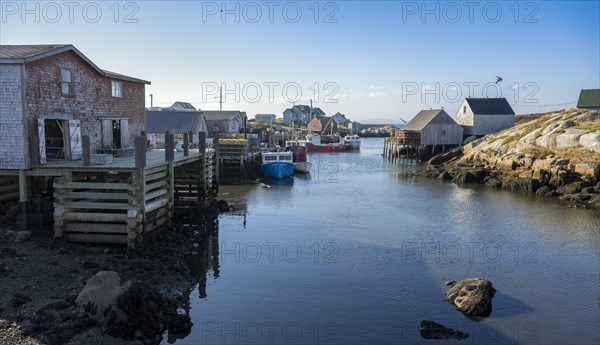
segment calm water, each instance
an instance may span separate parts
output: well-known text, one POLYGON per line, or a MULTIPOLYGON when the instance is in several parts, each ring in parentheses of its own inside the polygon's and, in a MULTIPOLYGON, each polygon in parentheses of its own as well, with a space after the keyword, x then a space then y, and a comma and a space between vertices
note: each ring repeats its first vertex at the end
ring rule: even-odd
POLYGON ((600 266, 600 212, 568 208, 562 202, 476 187, 460 187, 455 184, 406 175, 415 167, 387 163, 381 158, 383 139, 365 139, 360 153, 318 154, 310 156, 317 167, 310 176, 267 188, 254 185, 222 188, 221 197, 234 204, 235 212, 221 216, 214 236, 200 247, 200 253, 191 259, 199 277, 197 288, 190 293, 190 312, 194 325, 191 333, 175 344, 447 344, 599 344, 600 266), (481 321, 469 320, 444 300, 447 280, 459 280, 471 277, 482 277, 491 280, 497 289, 491 316, 481 321), (419 334, 420 320, 431 320, 469 332, 470 337, 462 341, 439 341, 422 339, 419 334))

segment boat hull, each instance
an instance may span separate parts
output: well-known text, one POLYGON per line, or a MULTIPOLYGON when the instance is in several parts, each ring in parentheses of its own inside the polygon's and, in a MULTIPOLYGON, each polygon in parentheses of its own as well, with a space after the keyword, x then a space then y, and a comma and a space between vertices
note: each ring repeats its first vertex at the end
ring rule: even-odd
POLYGON ((308 173, 310 172, 310 168, 312 164, 313 163, 307 162, 297 162, 295 163, 294 164, 294 170, 295 172, 304 173, 308 173))
POLYGON ((360 149, 361 142, 359 141, 347 141, 345 144, 347 148, 348 149, 352 149, 357 150, 355 149, 360 149))
POLYGON ((292 176, 294 172, 294 164, 285 162, 271 162, 273 163, 263 164, 261 168, 264 176, 266 176, 279 179, 292 176))
POLYGON ((308 143, 307 141, 306 146, 309 152, 311 151, 324 152, 343 152, 346 150, 346 146, 342 144, 328 144, 316 145, 309 142, 308 143))

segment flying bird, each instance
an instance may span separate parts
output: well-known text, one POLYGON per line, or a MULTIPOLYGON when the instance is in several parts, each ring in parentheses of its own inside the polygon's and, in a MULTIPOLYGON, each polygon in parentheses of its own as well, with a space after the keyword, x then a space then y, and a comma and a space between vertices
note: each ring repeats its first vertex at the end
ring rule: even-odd
POLYGON ((498 76, 496 76, 496 84, 497 84, 503 80, 502 77, 498 76))

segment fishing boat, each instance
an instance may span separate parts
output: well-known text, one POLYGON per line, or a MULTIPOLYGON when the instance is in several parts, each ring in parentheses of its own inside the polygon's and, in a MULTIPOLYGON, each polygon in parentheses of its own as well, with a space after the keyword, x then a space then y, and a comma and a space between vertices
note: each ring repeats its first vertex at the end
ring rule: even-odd
POLYGON ((285 142, 286 150, 290 151, 293 155, 293 159, 294 169, 296 172, 305 173, 309 173, 312 163, 308 162, 307 157, 307 152, 306 141, 295 140, 291 140, 285 142))
MULTIPOLYGON (((346 145, 341 141, 336 142, 329 140, 322 140, 322 136, 317 134, 310 134, 306 136, 306 147, 309 152, 313 151, 328 152, 344 152, 346 149, 346 145)), ((328 139, 332 136, 324 136, 328 139)))
POLYGON ((261 153, 262 157, 262 161, 261 168, 263 175, 266 176, 279 179, 292 176, 294 172, 293 156, 291 152, 287 151, 283 151, 279 152, 265 152, 261 153))
POLYGON ((360 137, 358 135, 354 134, 350 134, 345 136, 343 140, 345 144, 347 149, 360 149, 361 141, 360 137))

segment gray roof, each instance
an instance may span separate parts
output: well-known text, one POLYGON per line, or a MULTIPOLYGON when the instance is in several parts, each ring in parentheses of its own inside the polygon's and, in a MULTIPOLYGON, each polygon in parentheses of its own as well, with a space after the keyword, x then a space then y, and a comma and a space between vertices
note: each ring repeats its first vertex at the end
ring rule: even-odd
POLYGON ((600 108, 600 89, 587 89, 581 90, 580 96, 577 104, 577 108, 600 108))
POLYGON ((204 114, 206 121, 213 121, 228 120, 233 117, 236 117, 241 120, 246 116, 246 112, 236 111, 202 111, 204 114))
POLYGON ((431 123, 442 124, 454 124, 458 125, 455 120, 451 117, 442 109, 433 109, 431 110, 422 110, 410 121, 404 126, 404 129, 409 130, 421 130, 429 124, 431 123))
POLYGON ((62 44, 54 44, 52 45, 0 45, 0 64, 19 64, 32 62, 41 59, 58 54, 71 51, 77 55, 101 75, 108 78, 143 84, 152 84, 148 81, 139 79, 101 69, 90 60, 72 45, 62 44))
POLYGON ((184 111, 186 112, 168 110, 156 111, 150 111, 148 110, 145 112, 146 116, 146 133, 164 133, 167 131, 178 134, 186 133, 190 131, 197 133, 203 128, 202 123, 204 118, 202 112, 184 111))
MULTIPOLYGON (((291 109, 289 108, 285 110, 290 110, 294 112, 299 115, 304 114, 310 114, 310 106, 306 105, 294 105, 291 109)), ((325 112, 320 109, 320 108, 316 107, 314 108, 313 109, 313 115, 316 115, 317 117, 321 117, 325 116, 325 112)))
POLYGON ((515 114, 513 110, 506 99, 507 98, 466 98, 466 100, 474 114, 479 115, 498 115, 515 114))
POLYGON ((190 103, 186 102, 176 101, 170 107, 171 109, 183 111, 197 111, 197 109, 190 103))

